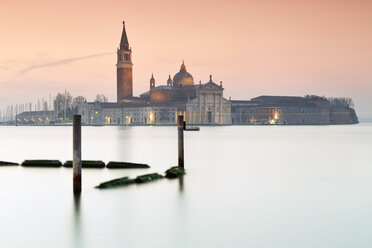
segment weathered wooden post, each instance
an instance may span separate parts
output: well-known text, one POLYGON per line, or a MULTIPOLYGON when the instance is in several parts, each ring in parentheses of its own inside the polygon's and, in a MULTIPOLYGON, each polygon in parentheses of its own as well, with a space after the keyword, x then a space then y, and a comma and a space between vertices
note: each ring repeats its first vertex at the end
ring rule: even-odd
POLYGON ((74 194, 80 194, 81 192, 81 169, 82 165, 81 158, 81 115, 73 115, 73 190, 74 194))
POLYGON ((178 166, 184 168, 184 137, 183 133, 184 127, 183 116, 181 115, 179 116, 178 117, 178 166))

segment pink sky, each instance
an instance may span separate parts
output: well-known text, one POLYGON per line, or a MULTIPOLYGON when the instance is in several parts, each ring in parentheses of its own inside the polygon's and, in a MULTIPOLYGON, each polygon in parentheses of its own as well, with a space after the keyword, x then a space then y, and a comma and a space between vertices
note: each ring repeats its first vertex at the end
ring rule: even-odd
POLYGON ((158 84, 165 84, 169 74, 174 75, 184 59, 188 70, 194 77, 195 82, 207 82, 211 73, 216 82, 223 81, 226 98, 247 99, 260 95, 297 95, 314 94, 330 96, 348 96, 353 97, 359 117, 372 117, 372 44, 372 1, 366 0, 297 0, 193 1, 162 0, 158 1, 126 1, 99 0, 81 1, 1 0, 0 8, 0 109, 8 104, 30 102, 67 89, 74 95, 84 95, 91 101, 97 93, 105 93, 112 102, 116 99, 116 49, 119 44, 123 20, 125 20, 128 38, 133 51, 134 94, 138 95, 149 89, 149 81, 152 72, 158 84))

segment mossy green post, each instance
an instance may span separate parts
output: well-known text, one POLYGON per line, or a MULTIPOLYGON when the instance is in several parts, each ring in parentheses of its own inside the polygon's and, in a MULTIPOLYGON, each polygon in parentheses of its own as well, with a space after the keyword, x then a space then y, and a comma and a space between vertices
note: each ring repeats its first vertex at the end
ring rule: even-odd
POLYGON ((100 185, 96 186, 96 188, 101 188, 99 189, 108 188, 122 186, 132 184, 134 183, 134 179, 131 179, 127 177, 124 177, 116 179, 101 183, 100 185))
POLYGON ((149 182, 155 180, 164 178, 165 177, 157 173, 153 173, 151 174, 147 174, 139 176, 135 179, 133 180, 137 183, 142 183, 149 182))
POLYGON ((127 169, 144 168, 150 168, 150 166, 146 164, 135 163, 125 162, 110 161, 106 166, 106 168, 115 169, 127 169))
POLYGON ((61 167, 62 165, 62 163, 58 160, 24 160, 21 165, 25 167, 61 167))
POLYGON ((16 166, 20 164, 17 163, 4 161, 0 161, 0 166, 16 166))
POLYGON ((175 178, 180 177, 186 174, 184 168, 179 166, 175 166, 165 171, 165 177, 168 178, 175 178))

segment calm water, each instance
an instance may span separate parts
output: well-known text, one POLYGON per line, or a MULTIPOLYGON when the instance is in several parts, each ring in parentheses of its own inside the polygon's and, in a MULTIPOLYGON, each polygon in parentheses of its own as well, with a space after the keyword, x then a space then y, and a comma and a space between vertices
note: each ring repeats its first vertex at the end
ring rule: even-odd
MULTIPOLYGON (((185 132, 185 161, 187 173, 182 182, 178 180, 164 180, 143 185, 106 190, 98 190, 93 187, 103 181, 123 176, 132 176, 152 172, 162 172, 177 163, 177 133, 175 127, 83 127, 83 159, 110 161, 117 160, 147 163, 152 167, 147 170, 129 170, 83 169, 83 193, 80 199, 74 199, 72 193, 72 170, 67 168, 49 169, 13 167, 0 167, 0 247, 271 247, 327 247, 372 247, 372 166, 371 161, 372 139, 372 123, 350 126, 254 126, 201 127, 201 132, 185 132)), ((72 158, 72 127, 0 127, 0 160, 20 162, 25 159, 49 158, 64 161, 72 158)))

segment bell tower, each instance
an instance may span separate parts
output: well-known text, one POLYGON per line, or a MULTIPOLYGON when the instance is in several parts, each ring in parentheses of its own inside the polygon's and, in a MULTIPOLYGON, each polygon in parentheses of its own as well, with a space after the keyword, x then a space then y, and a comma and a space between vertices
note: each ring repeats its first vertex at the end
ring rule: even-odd
POLYGON ((132 70, 133 65, 132 62, 132 53, 128 40, 126 33, 124 20, 123 22, 123 29, 120 43, 120 47, 117 51, 117 65, 116 63, 117 71, 117 102, 121 102, 126 99, 133 97, 133 93, 132 70))

